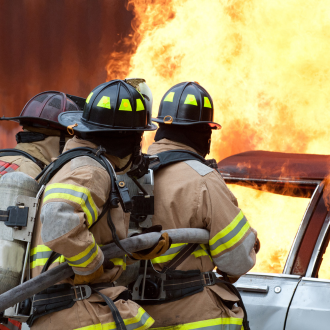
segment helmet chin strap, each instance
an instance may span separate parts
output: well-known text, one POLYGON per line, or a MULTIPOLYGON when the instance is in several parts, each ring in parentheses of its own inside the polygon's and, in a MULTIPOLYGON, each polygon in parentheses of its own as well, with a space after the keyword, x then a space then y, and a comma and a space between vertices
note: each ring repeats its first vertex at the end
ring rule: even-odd
POLYGON ((121 172, 128 168, 129 166, 133 161, 133 154, 132 152, 131 156, 126 164, 126 166, 125 164, 122 168, 118 168, 116 165, 115 170, 117 172, 121 172))
POLYGON ((59 147, 59 154, 62 154, 65 144, 65 139, 66 135, 64 131, 62 131, 60 132, 59 147))

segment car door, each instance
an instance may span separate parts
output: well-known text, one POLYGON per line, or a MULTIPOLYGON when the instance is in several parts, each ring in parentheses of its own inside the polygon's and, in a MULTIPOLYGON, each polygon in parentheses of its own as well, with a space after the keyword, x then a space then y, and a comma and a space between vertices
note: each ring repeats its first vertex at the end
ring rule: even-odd
MULTIPOLYGON (((289 183, 299 188, 301 181, 286 183, 274 180, 271 184, 266 180, 254 180, 249 179, 249 183, 244 184, 239 179, 235 180, 227 180, 228 187, 237 198, 240 207, 243 211, 252 227, 258 231, 258 236, 261 242, 261 247, 255 267, 247 274, 241 277, 235 284, 241 295, 247 311, 251 329, 256 330, 284 330, 288 308, 297 287, 301 279, 300 275, 290 274, 297 256, 298 249, 312 215, 319 196, 316 182, 304 182, 304 190, 308 186, 309 191, 304 198, 282 194, 282 188, 289 183)), ((300 195, 296 187, 293 194, 300 195)))
POLYGON ((293 330, 297 329, 302 330, 313 329, 317 329, 321 330, 326 329, 330 329, 330 248, 329 244, 330 236, 330 215, 328 212, 327 215, 316 243, 314 249, 307 271, 304 277, 300 280, 291 303, 287 319, 285 330, 293 330))

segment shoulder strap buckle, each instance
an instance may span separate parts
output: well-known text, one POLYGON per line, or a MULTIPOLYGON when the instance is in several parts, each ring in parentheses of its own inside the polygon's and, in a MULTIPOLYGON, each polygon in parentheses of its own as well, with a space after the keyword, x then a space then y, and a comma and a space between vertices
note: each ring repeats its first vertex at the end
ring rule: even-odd
POLYGON ((205 272, 201 274, 202 279, 204 282, 204 286, 211 286, 216 284, 216 278, 217 280, 215 273, 213 272, 205 272))
POLYGON ((87 285, 76 285, 78 286, 73 286, 72 289, 74 290, 76 298, 72 300, 76 301, 80 301, 86 299, 87 299, 91 296, 92 292, 92 289, 87 285), (84 289, 84 293, 83 291, 84 289))

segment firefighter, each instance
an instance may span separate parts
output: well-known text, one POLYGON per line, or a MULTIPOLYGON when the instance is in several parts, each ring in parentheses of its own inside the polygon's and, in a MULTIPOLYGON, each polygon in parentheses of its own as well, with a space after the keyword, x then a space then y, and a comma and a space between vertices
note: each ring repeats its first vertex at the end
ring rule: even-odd
MULTIPOLYGON (((59 124, 57 118, 60 112, 75 110, 79 110, 79 106, 62 92, 47 91, 34 96, 25 106, 19 116, 8 118, 3 116, 0 120, 12 120, 20 123, 23 128, 22 132, 17 133, 16 137, 17 143, 14 149, 4 149, 7 151, 0 151, 0 177, 7 173, 15 171, 24 173, 34 178, 38 175, 40 171, 62 152, 65 142, 69 137, 65 127, 59 124)), ((6 325, 0 325, 0 329, 21 329, 21 323, 14 320, 8 319, 6 325)))
POLYGON ((20 115, 16 117, 2 117, 0 120, 10 120, 18 122, 23 128, 22 132, 17 133, 16 138, 17 144, 14 149, 3 151, 0 150, 0 177, 5 174, 14 171, 22 172, 29 175, 34 178, 39 174, 42 169, 52 161, 52 158, 56 158, 62 153, 66 140, 69 136, 65 127, 59 124, 57 118, 59 114, 66 111, 79 110, 79 106, 62 92, 47 91, 39 94, 30 99, 23 109, 20 115))
MULTIPOLYGON (((62 330, 69 329, 125 329, 125 324, 130 329, 147 329, 155 322, 141 307, 131 300, 128 292, 125 287, 116 286, 112 283, 118 279, 126 266, 125 258, 105 260, 100 246, 111 243, 115 237, 114 231, 110 229, 112 223, 116 230, 116 235, 121 239, 126 238, 129 222, 129 213, 124 213, 120 205, 103 214, 112 187, 110 174, 99 162, 89 156, 79 156, 67 162, 52 178, 47 185, 41 200, 40 212, 32 244, 30 264, 32 277, 39 275, 49 260, 54 259, 49 268, 53 267, 66 260, 75 273, 74 278, 70 278, 34 296, 33 314, 28 322, 33 330, 42 329, 62 330), (52 251, 58 253, 59 257, 53 256, 52 251)), ((76 135, 65 144, 64 153, 78 147, 88 147, 102 151, 102 147, 106 151, 105 155, 115 172, 125 173, 139 157, 142 132, 156 130, 156 125, 147 123, 147 113, 144 98, 134 87, 122 80, 114 80, 96 87, 88 96, 83 113, 77 112, 66 113, 59 116, 59 122, 76 135)), ((170 245, 168 234, 162 236, 155 248, 138 254, 148 258, 152 258, 163 254, 170 245)))
MULTIPOLYGON (((243 310, 235 304, 240 299, 224 284, 214 284, 214 278, 211 272, 216 267, 226 281, 233 282, 252 268, 257 260, 254 246, 257 240, 257 233, 249 224, 243 213, 239 208, 235 197, 228 188, 220 174, 215 170, 203 164, 204 158, 210 151, 211 134, 213 129, 218 129, 222 127, 213 121, 213 102, 209 93, 196 82, 185 82, 176 85, 167 91, 161 101, 158 117, 152 121, 159 123, 159 128, 155 136, 155 142, 148 148, 148 154, 155 155, 175 149, 178 158, 178 151, 190 152, 188 158, 195 153, 197 160, 177 161, 155 171, 155 183, 154 187, 155 211, 152 221, 152 225, 160 225, 165 229, 188 228, 204 228, 210 232, 209 245, 193 246, 194 250, 183 253, 187 245, 183 244, 173 244, 165 254, 152 260, 152 265, 156 271, 168 274, 164 285, 175 289, 166 292, 167 300, 160 304, 155 301, 140 303, 145 310, 156 320, 153 328, 197 329, 201 328, 241 329, 243 316, 243 310), (190 286, 193 279, 199 283, 200 271, 204 279, 200 286, 190 286), (180 257, 175 257, 180 253, 180 257)), ((146 285, 146 295, 153 290, 146 285)))

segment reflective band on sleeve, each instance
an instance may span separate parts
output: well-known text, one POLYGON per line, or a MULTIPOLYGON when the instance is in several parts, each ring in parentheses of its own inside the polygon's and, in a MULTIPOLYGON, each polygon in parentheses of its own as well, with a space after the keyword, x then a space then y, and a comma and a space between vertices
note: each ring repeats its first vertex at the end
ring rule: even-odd
POLYGON ((88 228, 97 220, 98 216, 97 209, 90 192, 87 188, 79 186, 69 184, 55 183, 56 184, 51 184, 46 187, 43 203, 52 199, 59 199, 68 200, 79 204, 86 215, 88 223, 88 228))
POLYGON ((244 236, 248 230, 249 230, 250 226, 242 211, 240 211, 233 221, 225 228, 213 237, 209 242, 210 247, 211 255, 214 256, 220 253, 225 250, 230 248, 240 241, 244 236))
POLYGON ((72 257, 65 257, 65 258, 70 266, 77 267, 87 267, 96 257, 98 253, 98 248, 99 248, 95 241, 94 236, 93 238, 93 243, 87 247, 84 251, 72 257))
MULTIPOLYGON (((127 330, 144 330, 150 328, 154 322, 154 319, 141 307, 140 307, 136 316, 132 318, 127 319, 123 319, 124 323, 126 326, 127 330)), ((110 323, 97 324, 83 327, 74 329, 75 330, 109 330, 116 329, 116 327, 115 322, 108 322, 110 323)))
MULTIPOLYGON (((151 261, 153 264, 164 263, 171 261, 180 251, 187 243, 180 243, 176 244, 171 244, 170 248, 164 254, 159 257, 152 259, 151 261)), ((196 258, 204 256, 209 256, 211 260, 213 260, 212 259, 207 251, 206 245, 202 244, 201 244, 192 253, 196 258)))
MULTIPOLYGON (((38 245, 38 246, 31 249, 30 252, 30 268, 32 269, 38 266, 42 266, 43 267, 46 263, 49 257, 51 256, 52 250, 48 247, 44 245, 38 245)), ((53 263, 57 262, 61 263, 65 262, 65 260, 64 256, 61 256, 56 259, 53 263)))
POLYGON ((112 263, 116 266, 120 266, 124 269, 122 270, 126 270, 126 263, 123 258, 114 258, 109 260, 112 262, 114 262, 112 263))
POLYGON ((50 256, 52 252, 52 250, 48 247, 44 245, 38 245, 30 250, 30 268, 32 269, 38 266, 44 266, 50 256))
POLYGON ((164 327, 151 328, 150 330, 156 329, 159 330, 168 330, 172 329, 179 330, 220 330, 243 330, 243 325, 242 327, 243 320, 239 318, 235 318, 231 317, 229 318, 219 318, 201 321, 172 326, 164 327))

